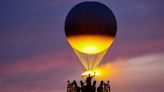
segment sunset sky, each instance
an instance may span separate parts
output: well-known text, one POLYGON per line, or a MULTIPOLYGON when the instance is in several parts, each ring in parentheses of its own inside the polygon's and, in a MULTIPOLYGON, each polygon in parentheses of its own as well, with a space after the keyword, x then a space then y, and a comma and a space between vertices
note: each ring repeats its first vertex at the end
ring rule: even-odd
MULTIPOLYGON (((66 83, 68 79, 72 81, 73 79, 80 80, 80 74, 82 71, 82 67, 72 49, 66 40, 64 29, 64 24, 66 16, 70 9, 75 5, 86 0, 1 0, 0 3, 0 92, 65 92, 66 88, 66 83)), ((164 92, 164 21, 164 0, 96 0, 106 5, 111 8, 116 17, 118 25, 117 35, 115 41, 104 58, 101 63, 102 65, 109 64, 113 67, 120 72, 120 76, 114 75, 110 75, 113 76, 108 79, 111 80, 111 86, 112 92, 164 92)))

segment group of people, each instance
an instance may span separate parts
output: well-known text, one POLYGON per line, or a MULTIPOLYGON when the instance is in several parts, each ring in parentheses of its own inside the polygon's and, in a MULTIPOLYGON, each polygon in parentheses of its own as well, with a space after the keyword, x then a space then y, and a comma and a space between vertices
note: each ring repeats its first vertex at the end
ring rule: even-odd
POLYGON ((98 86, 96 91, 96 82, 95 80, 92 85, 92 81, 92 77, 89 75, 86 80, 86 82, 80 81, 80 85, 82 85, 80 87, 78 86, 75 80, 74 81, 70 83, 69 79, 67 82, 68 82, 67 87, 67 92, 111 92, 109 82, 108 80, 106 84, 104 81, 101 81, 99 86, 98 86))

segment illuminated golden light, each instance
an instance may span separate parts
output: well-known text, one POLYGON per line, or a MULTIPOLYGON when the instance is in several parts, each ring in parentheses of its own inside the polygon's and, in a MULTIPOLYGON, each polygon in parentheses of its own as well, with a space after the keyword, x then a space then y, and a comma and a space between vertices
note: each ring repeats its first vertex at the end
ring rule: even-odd
POLYGON ((99 53, 109 48, 112 43, 114 39, 113 37, 101 35, 78 35, 74 36, 68 36, 67 39, 71 46, 78 51, 83 53, 90 54, 94 54, 99 53))
POLYGON ((87 78, 89 75, 89 73, 91 77, 94 77, 99 76, 99 73, 93 70, 87 70, 89 71, 84 71, 86 72, 82 73, 82 76, 81 74, 82 78, 87 78))
POLYGON ((104 64, 106 65, 103 65, 93 70, 89 70, 83 73, 82 72, 82 76, 81 74, 82 78, 87 78, 89 75, 90 73, 90 77, 91 75, 94 79, 99 80, 109 80, 112 76, 113 74, 113 76, 117 74, 117 73, 116 69, 109 64, 104 64))

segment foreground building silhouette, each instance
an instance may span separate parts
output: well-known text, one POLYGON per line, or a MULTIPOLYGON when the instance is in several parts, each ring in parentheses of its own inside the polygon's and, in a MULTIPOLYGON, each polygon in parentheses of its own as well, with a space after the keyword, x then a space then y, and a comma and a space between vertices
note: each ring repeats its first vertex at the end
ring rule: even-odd
POLYGON ((70 83, 69 79, 67 82, 68 82, 67 87, 67 92, 111 92, 109 81, 108 80, 106 84, 104 81, 101 81, 98 87, 96 87, 96 81, 93 81, 93 84, 92 81, 92 77, 89 75, 86 80, 85 82, 81 81, 80 80, 80 85, 79 87, 74 79, 74 81, 70 83))

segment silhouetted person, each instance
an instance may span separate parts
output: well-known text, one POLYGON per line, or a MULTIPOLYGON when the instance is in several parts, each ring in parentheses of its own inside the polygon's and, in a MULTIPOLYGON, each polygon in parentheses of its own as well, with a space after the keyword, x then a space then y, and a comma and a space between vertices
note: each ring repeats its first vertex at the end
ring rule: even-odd
POLYGON ((92 87, 92 92, 96 92, 96 81, 94 81, 92 87))
POLYGON ((68 82, 67 87, 67 92, 73 92, 73 84, 71 83, 70 82, 68 79, 67 84, 68 82))
POLYGON ((85 88, 84 84, 82 80, 80 81, 81 87, 81 92, 88 92, 85 90, 86 86, 85 88))
POLYGON ((110 87, 109 81, 107 81, 106 85, 104 82, 104 92, 111 92, 110 87))
POLYGON ((92 92, 92 85, 91 84, 92 76, 89 75, 91 74, 89 74, 86 80, 86 84, 87 83, 85 87, 86 92, 92 92))
POLYGON ((103 86, 104 82, 102 81, 101 80, 99 87, 97 88, 97 92, 103 92, 103 86))
POLYGON ((75 80, 73 83, 74 83, 74 92, 80 92, 80 88, 77 84, 75 80))
POLYGON ((92 76, 89 75, 91 74, 89 74, 86 80, 86 83, 91 83, 88 85, 91 85, 92 76))

